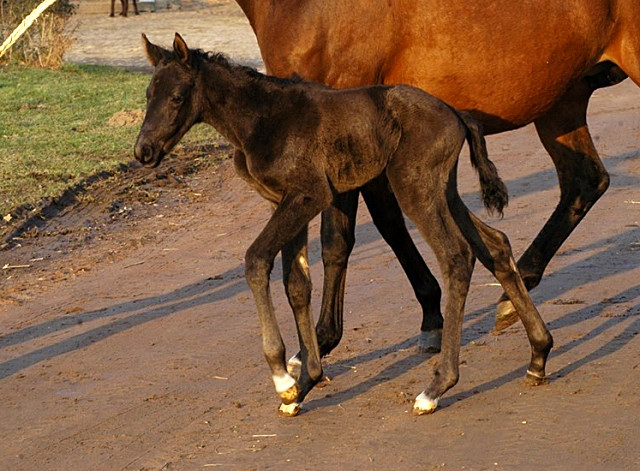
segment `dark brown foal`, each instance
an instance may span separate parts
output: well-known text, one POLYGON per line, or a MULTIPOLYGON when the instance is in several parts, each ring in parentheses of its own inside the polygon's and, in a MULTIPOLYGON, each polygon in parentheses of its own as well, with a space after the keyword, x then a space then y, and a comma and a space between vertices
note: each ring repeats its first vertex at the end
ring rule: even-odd
POLYGON ((155 70, 147 91, 147 112, 135 146, 135 157, 146 166, 156 166, 194 124, 202 121, 215 127, 236 149, 236 167, 241 176, 276 208, 271 218, 246 253, 246 278, 256 302, 262 330, 264 351, 281 404, 280 413, 295 416, 305 396, 322 377, 320 355, 310 306, 311 286, 305 253, 308 222, 332 205, 340 194, 355 189, 385 174, 401 210, 413 221, 436 255, 441 269, 446 300, 441 359, 428 386, 416 399, 413 410, 419 414, 434 412, 440 397, 457 382, 464 306, 476 257, 494 274, 515 306, 526 329, 532 352, 527 377, 534 382, 542 381, 552 340, 520 277, 506 236, 484 224, 467 209, 457 192, 457 159, 466 139, 470 144, 471 161, 478 171, 485 207, 501 212, 507 201, 507 191, 488 156, 480 129, 470 115, 460 114, 435 97, 410 86, 375 86, 337 91, 314 83, 278 79, 232 63, 223 56, 188 49, 183 39, 176 33, 172 52, 154 45, 143 36, 145 51, 155 70), (301 349, 302 371, 297 379, 287 372, 285 353, 270 294, 270 275, 276 255, 282 250, 286 293, 295 318, 301 349))

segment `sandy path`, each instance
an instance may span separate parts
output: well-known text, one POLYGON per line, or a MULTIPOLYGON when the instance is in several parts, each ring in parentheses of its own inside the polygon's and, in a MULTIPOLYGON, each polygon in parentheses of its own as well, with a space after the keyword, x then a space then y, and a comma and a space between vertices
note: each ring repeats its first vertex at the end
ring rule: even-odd
MULTIPOLYGON (((284 420, 276 417, 277 402, 262 354, 254 304, 243 278, 243 252, 269 216, 267 206, 238 180, 227 163, 214 173, 186 177, 171 206, 160 207, 147 219, 132 219, 130 231, 119 234, 119 245, 105 236, 65 255, 70 265, 87 262, 85 269, 31 294, 21 303, 0 303, 0 469, 15 470, 345 470, 350 469, 395 470, 640 470, 640 342, 640 91, 630 83, 597 92, 590 109, 590 125, 612 180, 610 188, 554 259, 534 297, 557 342, 548 364, 549 385, 528 389, 521 382, 529 355, 523 328, 517 324, 498 337, 491 334, 494 304, 500 292, 484 268, 475 270, 464 329, 460 383, 446 395, 434 416, 416 418, 409 414, 413 398, 428 380, 434 359, 416 354, 413 347, 419 324, 417 304, 397 263, 362 209, 347 283, 345 338, 324 365, 335 381, 311 393, 299 418, 284 420)), ((559 195, 554 171, 531 126, 516 132, 488 138, 489 150, 509 188, 512 200, 503 220, 489 222, 509 234, 516 253, 521 253, 553 209, 559 195)), ((139 66, 137 33, 146 30, 152 38, 169 43, 175 29, 205 49, 220 47, 252 64, 259 60, 245 21, 235 13, 220 16, 210 11, 158 13, 125 20, 81 19, 99 38, 114 25, 126 24, 126 34, 107 40, 129 52, 119 56, 122 65, 139 66), (247 41, 240 48, 234 38, 237 32, 247 41), (224 36, 214 25, 231 28, 224 36)), ((295 332, 275 270, 274 296, 287 345, 295 351, 295 332)), ((310 231, 314 310, 318 310, 321 272, 316 221, 310 231)), ((93 41, 79 42, 68 58, 114 64, 93 41)), ((460 187, 471 207, 478 211, 475 176, 462 156, 460 187)), ((436 267, 429 250, 419 243, 431 267, 436 267)), ((11 262, 21 251, 2 253, 11 262)))

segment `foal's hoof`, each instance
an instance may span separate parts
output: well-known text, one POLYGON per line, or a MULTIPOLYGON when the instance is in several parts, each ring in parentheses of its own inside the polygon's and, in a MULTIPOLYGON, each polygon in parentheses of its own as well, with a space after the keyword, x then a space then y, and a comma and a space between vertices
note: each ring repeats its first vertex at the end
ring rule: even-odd
POLYGON ((294 417, 299 414, 300 409, 300 405, 296 402, 289 404, 281 404, 278 411, 278 415, 282 417, 294 417))
POLYGON ((547 383, 547 379, 546 376, 537 374, 528 370, 524 379, 525 385, 530 386, 539 386, 547 383))
POLYGON ((288 405, 294 403, 298 397, 300 391, 297 383, 284 391, 278 393, 281 399, 283 404, 288 405))
POLYGON ((431 331, 421 331, 418 341, 417 349, 419 353, 439 353, 441 349, 442 337, 442 329, 435 329, 431 331))
POLYGON ((498 302, 496 311, 495 328, 496 331, 500 331, 505 329, 517 322, 519 319, 518 313, 510 300, 502 300, 498 302))
POLYGON ((299 378, 301 370, 302 365, 301 360, 299 354, 296 354, 289 359, 287 363, 287 372, 295 378, 299 378))
POLYGON ((438 399, 432 399, 428 397, 423 391, 415 400, 412 412, 413 414, 418 416, 422 415, 431 414, 436 410, 438 403, 438 399))

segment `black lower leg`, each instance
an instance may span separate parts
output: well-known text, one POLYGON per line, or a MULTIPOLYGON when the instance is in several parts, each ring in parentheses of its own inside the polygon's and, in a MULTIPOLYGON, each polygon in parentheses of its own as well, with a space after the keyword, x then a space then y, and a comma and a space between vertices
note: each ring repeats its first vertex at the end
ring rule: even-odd
MULTIPOLYGON (((421 325, 421 332, 428 332, 441 331, 443 324, 443 320, 440 307, 441 291, 437 281, 430 271, 416 247, 407 230, 401 210, 394 195, 391 191, 385 176, 382 176, 362 187, 362 193, 375 225, 384 239, 393 250, 405 273, 422 308, 423 314, 421 325)), ((440 350, 439 340, 437 345, 428 346, 427 349, 440 350)))

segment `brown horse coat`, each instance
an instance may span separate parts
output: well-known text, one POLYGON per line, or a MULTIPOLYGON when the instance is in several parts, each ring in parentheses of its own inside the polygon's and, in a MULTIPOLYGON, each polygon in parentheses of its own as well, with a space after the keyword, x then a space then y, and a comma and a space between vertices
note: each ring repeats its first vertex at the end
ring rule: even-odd
MULTIPOLYGON (((640 0, 494 0, 490 1, 396 0, 237 0, 253 26, 268 73, 285 77, 294 74, 335 87, 350 87, 378 83, 407 83, 421 88, 460 109, 470 111, 483 125, 486 133, 500 133, 533 122, 557 169, 562 198, 551 217, 517 264, 529 290, 537 286, 550 259, 609 185, 609 177, 595 149, 586 123, 586 109, 593 90, 618 83, 628 76, 640 86, 640 0)), ((377 227, 398 256, 423 309, 422 334, 437 332, 441 324, 438 286, 408 236, 393 197, 386 192, 387 183, 375 181, 360 189, 377 227)), ((342 303, 346 260, 352 247, 357 197, 344 195, 341 210, 323 214, 325 281, 322 312, 317 325, 322 353, 330 351, 339 341, 342 330, 342 303)), ((503 297, 499 305, 497 327, 503 328, 516 320, 514 307, 503 297)), ((437 350, 436 333, 421 346, 437 350)))
POLYGON ((458 156, 466 138, 470 145, 471 160, 478 171, 485 205, 500 212, 508 200, 506 189, 488 157, 484 140, 476 122, 468 114, 460 115, 446 104, 416 88, 404 86, 375 86, 336 91, 318 84, 267 77, 229 62, 225 57, 191 50, 177 33, 172 52, 154 45, 144 37, 145 50, 155 70, 147 91, 147 111, 135 147, 135 157, 146 166, 156 166, 194 124, 202 121, 213 126, 237 149, 235 163, 241 176, 275 206, 274 213, 263 230, 246 252, 246 280, 254 295, 262 330, 263 348, 285 415, 295 415, 304 397, 322 376, 320 357, 310 306, 311 292, 309 273, 304 250, 309 220, 334 205, 339 196, 385 174, 403 212, 412 219, 436 255, 442 272, 447 299, 442 345, 442 359, 429 386, 417 398, 413 409, 419 414, 433 412, 440 397, 457 382, 464 305, 476 257, 496 276, 519 312, 530 341, 532 354, 527 377, 536 383, 544 379, 546 359, 553 342, 518 273, 505 235, 487 226, 467 210, 456 189, 458 156), (297 379, 288 373, 285 361, 285 349, 271 299, 269 280, 275 257, 282 250, 283 278, 300 339, 302 370, 297 379))

